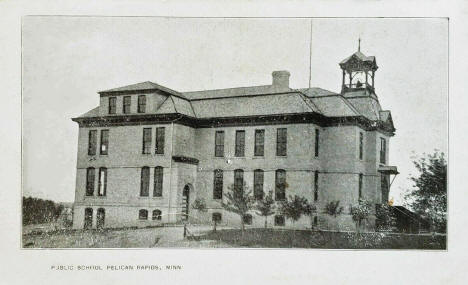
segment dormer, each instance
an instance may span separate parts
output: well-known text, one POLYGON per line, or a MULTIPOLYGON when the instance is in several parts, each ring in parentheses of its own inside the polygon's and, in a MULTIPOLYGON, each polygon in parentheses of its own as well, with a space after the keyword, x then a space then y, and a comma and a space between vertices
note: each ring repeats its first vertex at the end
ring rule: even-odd
POLYGON ((98 92, 100 96, 100 103, 99 112, 100 116, 120 116, 154 114, 181 113, 194 116, 189 103, 185 96, 176 91, 152 82, 147 81, 139 83, 98 92))

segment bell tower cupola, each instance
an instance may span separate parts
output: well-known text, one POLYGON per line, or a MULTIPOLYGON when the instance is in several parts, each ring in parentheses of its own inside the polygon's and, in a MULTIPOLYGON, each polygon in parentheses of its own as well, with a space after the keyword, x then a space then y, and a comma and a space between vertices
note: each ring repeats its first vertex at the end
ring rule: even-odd
POLYGON ((342 88, 341 92, 342 94, 353 91, 362 90, 367 91, 372 94, 375 94, 375 72, 378 68, 375 57, 373 56, 366 56, 360 51, 360 47, 361 39, 359 39, 358 48, 357 52, 345 59, 339 64, 342 71, 342 88))

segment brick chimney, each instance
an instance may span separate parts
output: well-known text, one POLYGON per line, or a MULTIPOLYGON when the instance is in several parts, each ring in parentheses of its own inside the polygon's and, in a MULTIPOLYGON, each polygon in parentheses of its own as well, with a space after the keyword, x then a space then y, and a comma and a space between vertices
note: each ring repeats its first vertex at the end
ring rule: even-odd
POLYGON ((277 89, 280 89, 289 90, 289 81, 290 73, 287 71, 273 71, 272 74, 272 86, 277 89))

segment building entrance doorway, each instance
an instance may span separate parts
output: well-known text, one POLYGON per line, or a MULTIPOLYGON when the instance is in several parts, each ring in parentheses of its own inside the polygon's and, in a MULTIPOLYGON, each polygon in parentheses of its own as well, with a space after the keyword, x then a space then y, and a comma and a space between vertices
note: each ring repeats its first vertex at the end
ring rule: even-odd
POLYGON ((187 221, 188 219, 190 204, 190 187, 187 183, 184 188, 183 190, 182 203, 182 219, 183 221, 187 221))
POLYGON ((105 221, 105 209, 101 208, 100 207, 97 211, 96 228, 100 229, 104 227, 105 221))
POLYGON ((92 208, 87 208, 85 209, 84 222, 84 229, 88 229, 92 228, 93 210, 92 208))

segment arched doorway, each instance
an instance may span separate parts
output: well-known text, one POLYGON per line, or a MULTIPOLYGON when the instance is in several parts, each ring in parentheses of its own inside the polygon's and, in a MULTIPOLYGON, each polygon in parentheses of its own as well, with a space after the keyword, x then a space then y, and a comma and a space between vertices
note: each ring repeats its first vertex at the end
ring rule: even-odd
POLYGON ((105 223, 105 210, 104 208, 100 208, 97 210, 97 214, 96 219, 97 217, 96 223, 96 227, 99 229, 103 228, 105 223))
POLYGON ((187 183, 184 188, 183 190, 182 197, 182 219, 183 221, 187 221, 188 220, 190 204, 190 187, 187 183))

